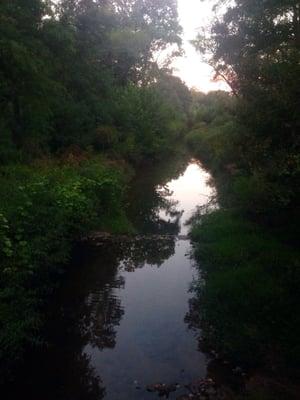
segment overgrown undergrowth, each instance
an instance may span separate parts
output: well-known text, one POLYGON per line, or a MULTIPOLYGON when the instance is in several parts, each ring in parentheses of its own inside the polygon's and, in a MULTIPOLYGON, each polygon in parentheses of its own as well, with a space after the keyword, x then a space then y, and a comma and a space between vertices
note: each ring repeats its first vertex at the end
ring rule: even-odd
POLYGON ((195 216, 191 234, 195 247, 195 256, 199 269, 199 278, 195 285, 195 312, 200 314, 204 340, 219 353, 236 364, 263 370, 279 379, 283 376, 295 378, 299 376, 300 349, 299 345, 300 325, 299 313, 300 255, 297 245, 299 234, 299 189, 297 183, 300 170, 291 153, 283 151, 270 155, 266 149, 264 158, 257 154, 263 151, 263 143, 254 143, 253 136, 241 122, 241 116, 235 100, 229 95, 219 92, 196 97, 192 131, 186 137, 187 144, 212 173, 218 190, 219 209, 204 215, 195 216))
POLYGON ((28 166, 18 165, 0 168, 0 195, 1 199, 0 220, 0 251, 1 259, 0 270, 0 366, 1 372, 7 371, 21 358, 26 344, 39 342, 38 332, 43 320, 41 312, 44 303, 50 299, 59 277, 70 258, 72 247, 75 241, 92 229, 103 229, 115 232, 128 232, 131 228, 123 210, 123 196, 125 188, 125 173, 115 166, 110 166, 100 157, 76 162, 60 164, 53 161, 28 166))
POLYGON ((197 286, 206 339, 221 353, 235 362, 250 366, 267 365, 273 368, 283 368, 296 367, 300 357, 299 338, 300 333, 299 329, 300 323, 298 311, 300 275, 299 271, 300 255, 296 250, 284 244, 260 226, 231 211, 219 210, 201 218, 193 227, 192 238, 196 244, 195 255, 205 279, 197 286))

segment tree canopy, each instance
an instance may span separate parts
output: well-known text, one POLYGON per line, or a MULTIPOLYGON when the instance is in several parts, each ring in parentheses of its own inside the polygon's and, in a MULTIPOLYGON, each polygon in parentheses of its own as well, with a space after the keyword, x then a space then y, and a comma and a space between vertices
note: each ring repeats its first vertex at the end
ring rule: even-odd
POLYGON ((115 103, 114 96, 118 88, 133 84, 138 87, 154 84, 160 72, 154 55, 172 45, 180 46, 181 41, 180 36, 181 30, 178 20, 176 1, 131 0, 127 1, 115 0, 63 0, 56 2, 41 0, 14 0, 0 3, 0 55, 0 100, 1 108, 0 123, 2 147, 5 151, 1 156, 4 160, 13 149, 25 149, 35 154, 75 143, 85 146, 91 144, 99 125, 113 124, 112 108, 115 103))
POLYGON ((250 174, 259 173, 264 175, 266 180, 273 186, 274 203, 285 208, 289 205, 294 211, 299 197, 297 182, 300 174, 299 139, 300 117, 299 119, 300 99, 300 6, 298 1, 292 0, 281 1, 277 0, 238 0, 228 4, 224 12, 220 11, 225 2, 215 1, 215 8, 219 10, 215 19, 205 33, 198 36, 194 44, 213 67, 218 77, 223 77, 238 97, 238 118, 244 128, 239 137, 239 146, 242 150, 239 161, 250 174))

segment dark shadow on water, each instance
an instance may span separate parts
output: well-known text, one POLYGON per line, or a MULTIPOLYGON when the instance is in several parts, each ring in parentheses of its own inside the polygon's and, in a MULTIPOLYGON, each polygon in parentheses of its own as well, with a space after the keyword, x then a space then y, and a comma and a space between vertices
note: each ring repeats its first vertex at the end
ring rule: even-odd
POLYGON ((127 200, 128 204, 127 213, 138 233, 167 234, 171 234, 178 235, 180 228, 179 222, 182 212, 176 208, 178 202, 167 199, 171 194, 166 185, 170 181, 179 177, 185 171, 188 161, 186 158, 179 157, 178 159, 167 160, 149 168, 145 168, 141 167, 141 170, 132 182, 127 200), (160 214, 163 211, 168 218, 162 218, 160 214))
POLYGON ((112 349, 116 346, 116 329, 119 325, 125 312, 120 299, 115 293, 115 289, 122 289, 126 283, 121 271, 131 272, 142 267, 146 264, 159 266, 174 254, 175 248, 175 238, 170 237, 162 240, 140 240, 136 242, 127 243, 122 246, 115 244, 98 248, 87 246, 78 248, 74 256, 74 268, 66 277, 64 285, 55 298, 51 305, 47 318, 49 321, 42 336, 46 338, 46 343, 38 350, 32 349, 26 361, 26 369, 20 371, 17 386, 13 385, 5 389, 12 399, 19 398, 25 391, 31 400, 82 400, 99 400, 103 398, 106 392, 102 382, 85 351, 86 345, 99 350, 112 349))
MULTIPOLYGON (((45 318, 48 321, 42 334, 46 342, 41 346, 31 348, 23 368, 19 371, 17 385, 10 385, 6 390, 9 399, 18 399, 25 396, 31 400, 85 400, 116 399, 99 375, 98 358, 121 345, 118 331, 126 318, 126 298, 123 294, 128 279, 135 289, 138 302, 127 323, 133 322, 138 325, 144 316, 157 336, 157 346, 152 348, 153 337, 146 330, 139 330, 136 334, 136 340, 145 343, 145 358, 151 367, 159 360, 165 370, 167 376, 174 376, 173 365, 177 360, 191 366, 190 371, 197 371, 198 363, 202 363, 202 375, 206 370, 206 357, 198 354, 193 335, 184 326, 183 318, 187 306, 188 296, 184 281, 191 279, 190 261, 184 256, 188 248, 188 243, 177 241, 176 236, 180 231, 180 221, 182 214, 176 201, 171 201, 167 182, 183 174, 188 163, 182 159, 172 163, 166 160, 165 164, 140 172, 132 184, 128 200, 128 214, 136 229, 141 235, 137 235, 120 242, 100 243, 96 246, 84 245, 78 246, 61 288, 52 300, 45 318), (135 270, 137 274, 142 273, 137 283, 129 277, 135 270), (182 350, 171 348, 181 342, 182 349, 186 349, 187 354, 182 354, 182 350), (159 286, 166 287, 166 293, 158 292, 159 286), (177 324, 181 324, 182 333, 176 333, 177 324), (139 285, 145 281, 145 294, 139 285), (175 332, 175 337, 168 337, 168 332, 175 332), (157 283, 156 272, 162 273, 157 283), (161 296, 161 308, 154 303, 159 301, 161 296), (145 309, 145 316, 141 315, 145 309)), ((140 392, 134 388, 135 392, 122 393, 122 399, 142 399, 155 398, 152 393, 140 392)), ((128 343, 128 353, 120 353, 120 357, 131 357, 130 350, 136 343, 128 343)), ((182 375, 179 369, 177 379, 190 379, 190 374, 182 375)), ((140 347, 132 349, 139 355, 140 347)), ((187 327, 192 325, 186 316, 187 327)), ((100 372, 105 367, 102 362, 100 372)), ((124 385, 129 385, 125 378, 124 385)), ((120 378, 119 386, 123 385, 120 378)))
POLYGON ((204 283, 200 275, 191 287, 191 292, 194 296, 189 299, 189 310, 185 317, 185 322, 190 330, 193 331, 198 344, 198 351, 207 355, 208 362, 207 365, 207 378, 213 380, 221 394, 225 396, 225 400, 227 400, 238 398, 244 394, 245 390, 245 380, 242 369, 231 364, 221 355, 216 352, 215 349, 208 345, 210 344, 203 340, 203 324, 204 312, 203 305, 201 302, 198 288, 204 283))

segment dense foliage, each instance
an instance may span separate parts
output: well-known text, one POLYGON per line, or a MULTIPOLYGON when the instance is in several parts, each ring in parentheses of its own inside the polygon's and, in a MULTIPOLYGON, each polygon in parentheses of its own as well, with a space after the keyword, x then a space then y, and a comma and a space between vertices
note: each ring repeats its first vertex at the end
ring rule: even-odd
POLYGON ((69 259, 74 241, 95 228, 122 232, 130 229, 122 208, 122 201, 124 189, 124 178, 121 172, 103 164, 103 160, 85 161, 79 163, 39 165, 29 166, 1 167, 1 176, 0 251, 1 257, 0 300, 0 366, 2 371, 22 356, 25 343, 38 340, 38 329, 42 322, 40 312, 45 301, 51 294, 62 268, 69 259))
POLYGON ((216 19, 205 36, 199 36, 194 45, 204 53, 215 70, 217 76, 225 77, 237 98, 237 121, 240 125, 233 149, 237 166, 242 168, 253 188, 258 187, 263 189, 262 196, 266 199, 264 210, 271 219, 280 214, 283 219, 279 223, 286 223, 292 219, 299 218, 299 181, 300 175, 299 140, 300 118, 299 120, 300 98, 299 88, 300 84, 300 10, 298 2, 293 0, 281 1, 276 0, 264 1, 240 0, 229 6, 223 14, 216 19))
POLYGON ((299 153, 299 108, 300 11, 298 2, 291 0, 281 2, 276 0, 264 1, 238 0, 221 12, 223 1, 216 4, 217 16, 205 35, 200 35, 194 43, 215 70, 217 77, 223 77, 232 88, 232 94, 217 92, 206 95, 194 93, 193 99, 193 129, 186 137, 187 142, 195 152, 213 172, 219 191, 218 199, 221 209, 203 217, 199 214, 195 219, 192 234, 196 247, 195 254, 199 264, 203 267, 197 290, 198 296, 197 304, 203 315, 202 327, 207 340, 223 354, 235 362, 250 366, 264 367, 267 374, 286 375, 297 376, 300 357, 298 340, 300 327, 299 314, 300 255, 297 249, 299 234, 299 180, 300 176, 299 153))
POLYGON ((180 53, 181 33, 177 15, 177 2, 173 0, 12 0, 0 2, 0 255, 0 345, 1 375, 22 356, 25 344, 37 341, 43 306, 58 281, 58 274, 69 259, 73 243, 89 230, 95 228, 123 232, 131 229, 124 215, 123 191, 126 185, 119 167, 123 162, 111 162, 109 167, 106 159, 125 160, 134 165, 144 160, 153 161, 165 155, 182 132, 187 119, 190 99, 189 91, 181 81, 171 75, 168 66, 172 56, 180 53), (155 60, 158 52, 170 49, 174 52, 160 67, 155 60))
MULTIPOLYGON (((123 1, 62 0, 58 2, 38 0, 14 0, 0 4, 0 78, 0 103, 1 107, 0 122, 1 135, 0 162, 4 163, 16 159, 26 160, 30 156, 39 156, 46 152, 56 153, 73 144, 85 147, 90 146, 96 148, 103 146, 115 148, 119 146, 125 154, 134 152, 143 157, 145 149, 150 157, 157 153, 162 144, 159 129, 163 128, 165 136, 172 131, 173 117, 180 123, 184 116, 179 104, 172 103, 172 96, 159 91, 158 82, 162 74, 166 74, 167 66, 161 70, 155 60, 155 54, 171 46, 179 48, 181 28, 178 24, 176 1, 127 0, 123 1), (147 139, 141 138, 143 128, 147 139)), ((183 84, 170 76, 169 80, 174 82, 171 90, 179 93, 183 84)))

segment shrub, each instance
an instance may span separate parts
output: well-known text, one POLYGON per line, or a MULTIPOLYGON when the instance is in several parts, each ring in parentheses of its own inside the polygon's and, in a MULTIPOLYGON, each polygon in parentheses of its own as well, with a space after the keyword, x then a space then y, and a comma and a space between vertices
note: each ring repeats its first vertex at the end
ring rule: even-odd
POLYGON ((106 166, 100 160, 87 160, 78 165, 63 166, 53 165, 36 168, 27 166, 6 167, 1 170, 0 253, 1 258, 0 271, 0 367, 12 364, 21 356, 25 343, 37 340, 37 334, 41 321, 40 313, 41 305, 48 297, 55 285, 58 272, 69 260, 73 243, 93 228, 120 231, 130 229, 122 208, 124 180, 120 171, 106 166))

